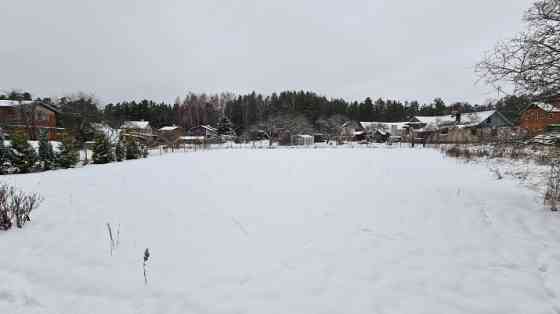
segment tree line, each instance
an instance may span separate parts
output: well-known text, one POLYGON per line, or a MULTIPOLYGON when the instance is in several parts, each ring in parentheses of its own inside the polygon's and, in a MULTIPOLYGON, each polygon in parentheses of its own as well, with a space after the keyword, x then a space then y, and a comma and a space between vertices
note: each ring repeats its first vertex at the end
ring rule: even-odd
MULTIPOLYGON (((148 100, 116 102, 101 106, 94 96, 85 94, 77 94, 53 100, 48 98, 38 99, 59 109, 57 122, 59 126, 66 129, 81 143, 94 140, 95 130, 93 123, 106 123, 114 128, 119 128, 125 120, 142 120, 149 121, 152 127, 157 128, 168 125, 178 125, 187 130, 198 125, 207 124, 219 127, 226 124, 231 126, 237 135, 247 135, 258 130, 263 131, 272 126, 276 128, 288 128, 300 132, 317 132, 332 133, 347 121, 364 121, 397 122, 407 121, 418 115, 445 115, 455 111, 468 112, 498 109, 514 122, 518 119, 520 113, 530 100, 527 96, 507 96, 492 104, 484 105, 472 105, 467 102, 459 102, 448 104, 440 98, 435 98, 431 103, 421 103, 417 101, 404 101, 378 98, 375 102, 369 97, 360 102, 356 101, 351 102, 338 98, 329 98, 310 91, 286 91, 265 95, 254 92, 236 96, 230 93, 212 94, 201 94, 189 93, 183 97, 178 97, 173 104, 148 100)), ((11 93, 5 98, 13 99, 31 98, 30 93, 11 93)))

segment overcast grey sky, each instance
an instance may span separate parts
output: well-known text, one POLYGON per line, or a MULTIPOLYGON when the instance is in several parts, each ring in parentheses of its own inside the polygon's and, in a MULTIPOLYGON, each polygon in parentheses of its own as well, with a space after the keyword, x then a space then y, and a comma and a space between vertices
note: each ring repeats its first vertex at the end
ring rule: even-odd
POLYGON ((170 102, 187 92, 227 92, 242 93, 254 90, 264 93, 289 89, 313 90, 328 97, 343 97, 349 100, 361 100, 366 96, 427 101, 439 96, 449 102, 458 101, 480 102, 497 94, 482 84, 475 85, 474 65, 497 41, 511 36, 523 28, 521 17, 533 0, 444 0, 404 1, 356 0, 352 1, 252 0, 242 1, 192 0, 1 0, 0 30, 2 41, 0 48, 0 90, 19 89, 29 90, 36 96, 59 96, 80 91, 93 93, 104 102, 145 98, 170 102))

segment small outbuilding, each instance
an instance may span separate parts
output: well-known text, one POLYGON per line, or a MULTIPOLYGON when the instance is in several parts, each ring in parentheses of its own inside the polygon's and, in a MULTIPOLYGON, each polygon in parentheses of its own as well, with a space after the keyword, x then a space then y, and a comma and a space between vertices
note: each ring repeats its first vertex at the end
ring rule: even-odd
POLYGON ((298 146, 306 146, 313 145, 314 143, 314 136, 312 135, 303 134, 300 134, 292 136, 292 144, 298 146))

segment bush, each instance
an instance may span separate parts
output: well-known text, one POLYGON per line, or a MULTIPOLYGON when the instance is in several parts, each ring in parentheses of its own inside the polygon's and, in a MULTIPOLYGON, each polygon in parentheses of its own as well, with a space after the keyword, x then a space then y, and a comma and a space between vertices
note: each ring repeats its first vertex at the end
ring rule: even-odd
POLYGON ((134 159, 138 159, 142 157, 142 153, 140 147, 137 142, 133 139, 128 139, 126 142, 126 159, 129 160, 134 159))
POLYGON ((549 207, 553 211, 558 211, 558 205, 560 202, 560 161, 554 161, 551 165, 549 176, 547 184, 547 189, 545 193, 544 202, 545 200, 545 205, 549 207))
POLYGON ((112 162, 114 160, 113 155, 112 146, 109 139, 105 135, 101 134, 96 136, 94 145, 93 150, 93 154, 92 159, 94 164, 104 164, 112 162))
POLYGON ((59 151, 56 155, 56 165, 61 168, 70 168, 76 165, 79 161, 79 152, 76 146, 76 143, 73 137, 67 134, 63 136, 62 142, 60 146, 59 151))
POLYGON ((35 150, 29 143, 26 134, 22 132, 16 132, 12 138, 11 149, 13 164, 18 170, 18 172, 23 173, 27 173, 33 170, 38 160, 37 154, 35 150))
POLYGON ((115 157, 117 162, 120 162, 124 160, 125 158, 125 148, 120 139, 116 144, 115 147, 115 157))
POLYGON ((52 145, 48 139, 48 132, 41 132, 39 144, 39 159, 43 170, 50 170, 55 168, 56 162, 55 154, 52 145))
POLYGON ((37 193, 29 194, 25 193, 7 185, 0 185, 0 230, 7 230, 15 225, 19 228, 22 228, 26 223, 31 221, 30 215, 32 211, 38 207, 42 201, 42 197, 37 193))
POLYGON ((12 159, 13 161, 12 154, 10 148, 5 146, 4 140, 4 136, 0 136, 0 174, 5 174, 9 172, 12 167, 12 159))

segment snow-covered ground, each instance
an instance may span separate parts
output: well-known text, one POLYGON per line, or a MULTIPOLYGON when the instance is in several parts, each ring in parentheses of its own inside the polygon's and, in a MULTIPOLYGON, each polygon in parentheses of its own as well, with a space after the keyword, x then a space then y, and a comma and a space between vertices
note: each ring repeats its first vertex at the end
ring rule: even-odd
POLYGON ((141 160, 2 178, 22 188, 42 193, 46 200, 24 229, 0 233, 0 313, 283 313, 560 313, 560 216, 543 209, 541 195, 510 177, 498 181, 485 165, 445 157, 437 150, 396 148, 328 149, 217 150, 168 154, 141 160), (120 230, 120 244, 111 257, 106 222, 120 230), (149 285, 143 284, 142 259, 145 248, 151 250, 148 273, 149 285))

